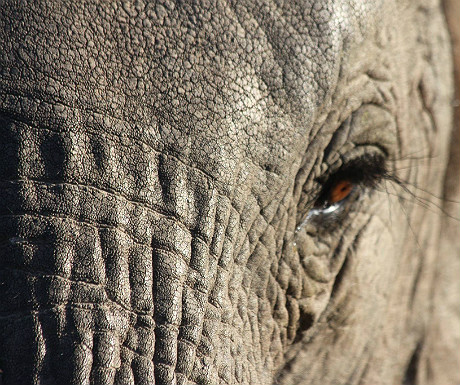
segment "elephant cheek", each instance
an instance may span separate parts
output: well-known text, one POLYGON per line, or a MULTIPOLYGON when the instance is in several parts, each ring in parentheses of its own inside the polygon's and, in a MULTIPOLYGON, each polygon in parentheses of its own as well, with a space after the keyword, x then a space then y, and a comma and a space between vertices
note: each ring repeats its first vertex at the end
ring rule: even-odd
MULTIPOLYGON (((2 199, 0 203, 0 348, 0 364, 4 384, 114 384, 154 383, 161 384, 185 383, 190 376, 204 383, 216 383, 218 376, 215 364, 217 353, 215 349, 221 315, 220 304, 210 305, 211 292, 218 282, 216 253, 222 249, 224 224, 215 227, 216 197, 214 189, 193 169, 165 156, 142 160, 157 167, 151 180, 134 181, 132 189, 104 188, 102 181, 90 178, 90 172, 65 176, 71 160, 69 148, 62 147, 60 163, 44 156, 37 165, 45 171, 38 179, 27 174, 27 168, 21 168, 18 153, 20 144, 13 135, 1 142, 8 144, 11 154, 3 152, 12 168, 1 168, 2 199), (157 189, 150 194, 141 191, 147 181, 157 189)), ((113 165, 128 182, 131 174, 142 175, 141 170, 130 170, 126 164, 113 165)))
POLYGON ((209 288, 209 261, 207 248, 203 240, 194 238, 177 222, 161 219, 156 220, 151 243, 145 246, 135 242, 118 229, 97 229, 87 224, 77 223, 69 218, 55 218, 22 214, 2 222, 2 234, 7 234, 2 246, 1 292, 0 341, 0 362, 5 384, 50 383, 83 384, 87 383, 110 384, 158 383, 163 384, 184 383, 193 371, 212 383, 218 373, 212 373, 210 367, 213 342, 202 340, 203 320, 207 314, 206 334, 212 335, 215 329, 208 300, 209 288), (179 237, 184 248, 178 251, 177 244, 166 244, 179 237), (202 353, 197 354, 199 344, 202 353))

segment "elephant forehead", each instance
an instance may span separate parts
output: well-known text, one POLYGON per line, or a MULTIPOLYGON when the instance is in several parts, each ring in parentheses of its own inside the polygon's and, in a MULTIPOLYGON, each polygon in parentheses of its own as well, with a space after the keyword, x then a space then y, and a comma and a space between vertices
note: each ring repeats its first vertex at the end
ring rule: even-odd
POLYGON ((305 149, 309 131, 321 105, 336 83, 345 40, 361 28, 368 12, 351 3, 333 2, 293 2, 288 6, 255 2, 177 3, 167 1, 133 5, 95 4, 33 2, 19 9, 5 3, 2 33, 3 70, 0 80, 3 91, 10 95, 19 95, 21 103, 4 103, 4 109, 21 109, 20 114, 38 122, 56 117, 56 111, 61 112, 60 128, 70 130, 85 130, 85 122, 96 119, 99 114, 105 117, 97 124, 102 133, 111 131, 145 143, 157 150, 169 153, 212 176, 224 184, 236 183, 243 169, 255 166, 278 175, 286 174, 305 149))

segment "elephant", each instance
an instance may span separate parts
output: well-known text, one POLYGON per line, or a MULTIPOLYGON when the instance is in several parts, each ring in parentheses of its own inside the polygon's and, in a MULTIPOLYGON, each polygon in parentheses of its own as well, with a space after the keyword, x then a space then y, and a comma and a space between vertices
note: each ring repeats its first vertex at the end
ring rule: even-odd
POLYGON ((344 385, 361 384, 447 385, 460 383, 458 349, 460 345, 458 211, 458 132, 453 130, 454 92, 452 48, 443 6, 438 0, 232 0, 103 2, 99 1, 2 1, 0 19, 0 374, 2 384, 158 384, 344 385))

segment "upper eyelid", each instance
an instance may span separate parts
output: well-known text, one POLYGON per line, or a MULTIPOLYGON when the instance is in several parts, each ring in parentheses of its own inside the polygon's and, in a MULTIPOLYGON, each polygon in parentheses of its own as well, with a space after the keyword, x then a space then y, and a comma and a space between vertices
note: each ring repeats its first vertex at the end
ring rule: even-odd
POLYGON ((326 174, 318 179, 322 184, 324 188, 329 187, 336 182, 341 180, 348 179, 358 184, 368 184, 373 182, 388 175, 387 155, 380 153, 362 154, 347 161, 342 163, 342 165, 335 170, 326 174))

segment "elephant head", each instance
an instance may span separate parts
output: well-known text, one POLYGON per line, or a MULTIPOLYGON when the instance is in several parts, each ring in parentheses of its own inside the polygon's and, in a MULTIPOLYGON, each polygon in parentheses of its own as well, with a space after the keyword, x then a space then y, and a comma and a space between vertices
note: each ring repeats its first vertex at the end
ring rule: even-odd
POLYGON ((164 1, 115 4, 101 2, 45 1, 3 1, 0 22, 0 363, 3 384, 255 384, 445 384, 458 382, 456 356, 459 294, 454 285, 458 264, 454 245, 458 221, 452 220, 457 184, 450 155, 453 92, 451 49, 442 11, 437 1, 253 1, 164 1))

